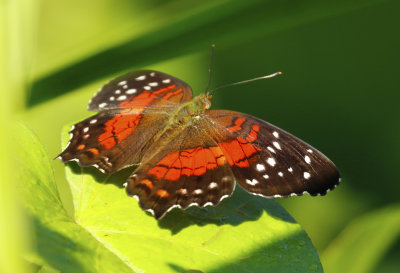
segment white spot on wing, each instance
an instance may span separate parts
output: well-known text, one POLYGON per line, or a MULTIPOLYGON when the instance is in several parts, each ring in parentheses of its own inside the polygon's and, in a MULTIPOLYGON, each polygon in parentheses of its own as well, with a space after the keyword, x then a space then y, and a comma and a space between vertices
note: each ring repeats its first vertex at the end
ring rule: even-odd
POLYGON ((306 163, 309 164, 311 163, 311 161, 310 157, 306 155, 304 158, 306 163))
POLYGON ((106 106, 108 104, 104 102, 98 105, 100 106, 98 107, 102 108, 106 106))
POLYGON ((159 85, 158 84, 157 82, 156 82, 152 82, 147 85, 154 87, 159 85))
POLYGON ((272 166, 275 166, 276 162, 274 158, 271 157, 267 159, 267 163, 272 166))
POLYGON ((275 131, 271 134, 273 134, 275 138, 279 138, 279 133, 275 131))
POLYGON ((153 209, 152 209, 146 209, 146 211, 150 212, 154 217, 155 214, 153 209))
POLYGON ((127 99, 127 96, 126 95, 122 95, 118 97, 117 100, 121 101, 127 99))
POLYGON ((97 122, 97 119, 92 119, 90 122, 90 124, 93 124, 97 122))
POLYGON ((266 179, 267 179, 270 177, 266 174, 262 176, 266 179))
POLYGON ((128 88, 128 85, 124 85, 123 88, 126 89, 128 88))
POLYGON ((208 187, 210 189, 216 188, 218 186, 216 182, 211 182, 208 187))
POLYGON ((136 201, 140 202, 138 201, 140 201, 138 196, 136 195, 129 195, 132 197, 136 199, 136 201))
POLYGON ((172 81, 170 79, 166 79, 161 81, 164 83, 170 83, 172 81))
POLYGON ((112 95, 109 99, 110 101, 114 101, 115 99, 114 95, 113 97, 112 95))
POLYGON ((268 146, 267 149, 273 153, 275 153, 275 151, 272 147, 268 146))
POLYGON ((121 86, 126 84, 128 82, 126 81, 122 81, 117 84, 121 86))
POLYGON ((119 90, 115 90, 115 94, 121 94, 121 91, 119 90))
POLYGON ((151 90, 151 87, 149 86, 144 86, 144 89, 147 90, 151 90))
POLYGON ((200 189, 197 189, 193 191, 193 194, 198 195, 203 193, 204 192, 200 189))
POLYGON ((89 131, 89 127, 85 127, 83 130, 84 133, 87 133, 89 131))
POLYGON ((308 149, 307 152, 312 153, 314 152, 310 149, 308 149))
POLYGON ((275 147, 276 148, 279 150, 281 150, 281 147, 279 143, 275 141, 274 143, 273 141, 273 144, 275 147))
POLYGON ((288 168, 289 173, 290 172, 293 172, 293 170, 291 166, 290 168, 288 168))
POLYGON ((226 198, 230 196, 228 195, 224 195, 220 198, 220 202, 221 201, 226 198))
POLYGON ((136 89, 129 89, 124 93, 128 94, 132 94, 136 93, 136 89))
POLYGON ((150 76, 154 77, 155 76, 155 72, 151 72, 150 75, 150 76))
POLYGON ((309 174, 311 173, 306 172, 305 171, 303 175, 305 179, 309 179, 311 175, 309 174))
POLYGON ((260 172, 265 170, 265 166, 262 164, 257 164, 256 167, 257 171, 259 171, 260 172))
POLYGON ((146 77, 147 76, 143 75, 136 78, 137 81, 141 81, 146 79, 146 77))
POLYGON ((188 206, 188 208, 194 206, 198 206, 200 205, 196 202, 192 202, 194 203, 190 203, 188 206))
POLYGON ((282 172, 278 172, 278 175, 281 177, 283 177, 283 173, 282 172))
POLYGON ((258 182, 256 179, 251 179, 253 180, 246 179, 246 183, 253 186, 259 183, 258 182))
POLYGON ((70 159, 70 161, 74 161, 78 163, 79 164, 80 163, 79 159, 75 158, 71 158, 73 159, 70 159))

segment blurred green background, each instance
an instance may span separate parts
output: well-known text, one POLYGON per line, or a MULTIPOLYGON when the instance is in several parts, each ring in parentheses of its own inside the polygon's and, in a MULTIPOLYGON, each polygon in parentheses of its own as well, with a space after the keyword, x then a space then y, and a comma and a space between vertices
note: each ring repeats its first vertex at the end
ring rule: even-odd
MULTIPOLYGON (((388 229, 393 236, 381 237, 386 222, 398 216, 400 185, 398 172, 400 148, 400 97, 398 83, 400 68, 399 1, 372 0, 332 1, 303 0, 265 1, 258 0, 242 1, 215 0, 211 1, 178 0, 174 1, 90 0, 82 1, 72 0, 66 1, 2 0, 1 5, 2 119, 3 124, 12 115, 28 124, 37 134, 52 158, 61 151, 60 137, 61 129, 65 124, 81 120, 91 114, 86 109, 87 102, 101 85, 113 77, 130 70, 150 68, 173 75, 189 83, 197 95, 203 91, 207 82, 210 44, 215 44, 213 87, 282 70, 283 75, 273 79, 255 82, 218 91, 213 100, 213 108, 236 110, 254 115, 278 126, 301 138, 326 154, 342 170, 342 184, 325 197, 296 197, 279 201, 307 231, 318 251, 326 272, 398 272, 400 265, 399 229, 388 229), (364 243, 363 247, 353 247, 359 241, 353 239, 361 234, 365 227, 372 231, 360 239, 364 243)), ((66 207, 72 209, 71 198, 64 175, 64 164, 53 160, 57 182, 66 207)), ((15 208, 16 204, 3 206, 2 220, 7 219, 8 206, 15 208)), ((2 138, 2 163, 7 162, 3 152, 7 148, 2 138)), ((7 190, 13 190, 3 184, 1 198, 7 190)), ((18 219, 10 222, 10 227, 18 225, 18 219)), ((6 181, 4 170, 2 180, 6 181)))

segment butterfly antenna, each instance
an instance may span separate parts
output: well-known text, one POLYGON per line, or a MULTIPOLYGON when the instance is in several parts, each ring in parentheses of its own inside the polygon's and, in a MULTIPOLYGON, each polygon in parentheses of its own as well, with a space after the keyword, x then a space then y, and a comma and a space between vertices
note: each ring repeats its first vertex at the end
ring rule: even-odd
POLYGON ((216 90, 222 89, 227 87, 239 85, 246 83, 255 81, 265 79, 274 77, 282 74, 282 72, 277 72, 272 74, 259 77, 251 79, 238 82, 228 84, 224 85, 221 86, 214 89, 209 92, 207 93, 212 96, 216 90))
POLYGON ((211 45, 210 56, 209 67, 208 71, 209 73, 209 77, 208 81, 205 91, 206 94, 210 86, 212 78, 212 70, 213 56, 214 52, 215 44, 213 44, 211 45))

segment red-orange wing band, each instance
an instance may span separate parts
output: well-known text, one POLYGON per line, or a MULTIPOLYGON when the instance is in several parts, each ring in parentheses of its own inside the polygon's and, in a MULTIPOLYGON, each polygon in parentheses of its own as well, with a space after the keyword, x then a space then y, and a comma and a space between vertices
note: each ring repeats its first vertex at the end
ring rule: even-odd
POLYGON ((152 142, 154 137, 165 125, 168 118, 168 114, 155 113, 149 112, 143 115, 130 112, 121 113, 120 110, 107 110, 84 120, 74 125, 70 132, 71 137, 67 146, 58 157, 64 162, 74 160, 78 162, 80 166, 90 166, 94 165, 104 172, 111 173, 130 165, 138 164, 147 148, 152 142))
POLYGON ((94 96, 89 103, 88 109, 92 111, 101 111, 109 109, 131 108, 140 109, 151 108, 176 107, 176 105, 192 99, 192 91, 189 85, 178 79, 167 74, 156 71, 148 70, 142 70, 129 73, 114 79, 100 88, 98 92, 94 96))

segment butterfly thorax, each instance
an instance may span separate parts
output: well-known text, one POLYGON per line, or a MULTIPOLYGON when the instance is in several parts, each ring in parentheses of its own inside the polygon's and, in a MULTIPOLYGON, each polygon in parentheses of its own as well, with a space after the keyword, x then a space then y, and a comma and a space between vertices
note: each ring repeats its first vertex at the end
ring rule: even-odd
POLYGON ((178 136, 189 126, 193 126, 197 127, 201 117, 205 110, 210 108, 211 104, 210 100, 211 96, 205 94, 201 94, 191 100, 180 105, 171 113, 168 121, 165 127, 153 137, 152 143, 157 143, 156 147, 151 149, 153 149, 155 154, 159 150, 154 150, 160 148, 170 145, 171 140, 178 136))
POLYGON ((211 96, 204 94, 200 94, 202 95, 197 96, 190 101, 185 103, 178 107, 172 116, 171 115, 170 123, 172 127, 183 126, 187 125, 196 120, 199 119, 200 116, 205 110, 210 108, 211 104, 211 96))

